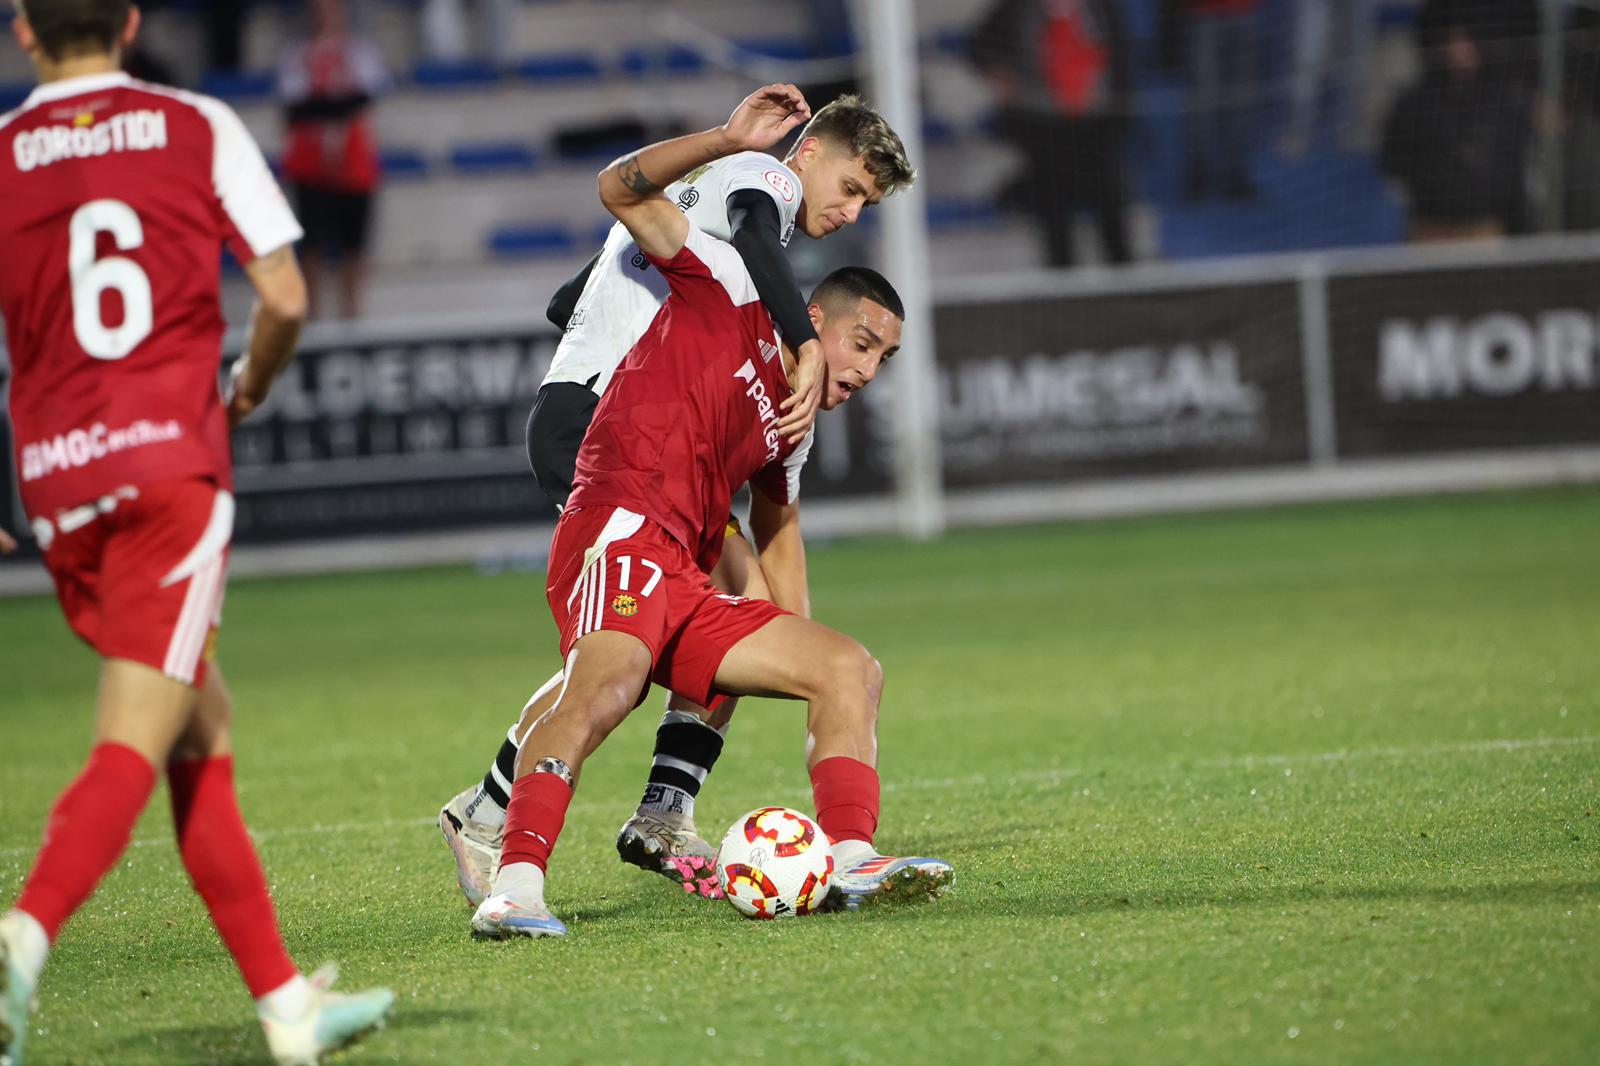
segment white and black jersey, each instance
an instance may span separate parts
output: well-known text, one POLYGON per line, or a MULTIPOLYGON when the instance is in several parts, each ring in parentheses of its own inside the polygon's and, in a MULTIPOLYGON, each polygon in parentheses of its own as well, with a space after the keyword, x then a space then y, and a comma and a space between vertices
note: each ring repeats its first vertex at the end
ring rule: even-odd
MULTIPOLYGON (((648 327, 668 295, 668 283, 644 255, 620 221, 613 225, 568 322, 543 384, 558 382, 589 383, 596 394, 604 392, 615 370, 648 327)), ((665 188, 664 195, 678 205, 695 227, 723 241, 733 240, 726 201, 738 190, 752 189, 768 195, 778 209, 780 240, 786 246, 793 233, 801 198, 801 181, 783 162, 761 152, 743 152, 701 166, 665 188)))

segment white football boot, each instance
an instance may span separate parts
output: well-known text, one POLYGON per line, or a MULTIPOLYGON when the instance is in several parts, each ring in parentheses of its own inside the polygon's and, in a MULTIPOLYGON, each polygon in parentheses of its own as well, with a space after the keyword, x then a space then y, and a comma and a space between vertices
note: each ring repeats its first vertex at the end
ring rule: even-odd
POLYGON ((503 940, 518 936, 533 938, 563 936, 568 932, 563 922, 554 917, 542 902, 535 905, 522 905, 506 895, 493 895, 482 901, 471 921, 472 936, 476 939, 503 940))
POLYGON ((469 903, 477 906, 491 893, 495 873, 499 864, 503 838, 503 827, 492 826, 472 819, 467 814, 468 803, 476 796, 479 786, 474 785, 456 796, 440 810, 438 824, 455 861, 458 885, 469 903))
POLYGON ((913 903, 937 899, 955 885, 955 873, 950 863, 934 858, 872 855, 834 872, 824 910, 856 910, 862 907, 913 903))
POLYGON ((699 835, 692 819, 680 814, 637 812, 621 827, 616 842, 617 851, 622 861, 664 876, 681 886, 684 892, 710 899, 719 899, 723 896, 716 873, 717 849, 699 835))
POLYGON ((24 1050, 35 993, 34 982, 16 958, 16 951, 11 944, 6 924, 0 921, 0 1066, 22 1066, 24 1050))
POLYGON ((279 1066, 317 1066, 323 1054, 345 1048, 382 1026, 395 998, 393 991, 382 988, 351 994, 336 993, 330 989, 338 975, 337 964, 327 963, 308 978, 312 991, 310 1006, 300 1017, 291 1019, 278 1018, 265 1008, 258 1008, 258 1014, 272 1055, 279 1066))

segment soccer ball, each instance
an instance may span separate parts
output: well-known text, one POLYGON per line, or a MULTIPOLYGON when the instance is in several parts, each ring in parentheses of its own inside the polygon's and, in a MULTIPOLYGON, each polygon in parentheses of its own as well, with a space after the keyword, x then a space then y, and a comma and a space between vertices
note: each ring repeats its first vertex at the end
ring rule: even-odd
POLYGON ((826 898, 834 869, 828 838, 813 819, 793 809, 769 806, 756 809, 739 818, 724 836, 717 859, 717 878, 727 900, 746 917, 761 919, 801 916, 815 911, 826 898))

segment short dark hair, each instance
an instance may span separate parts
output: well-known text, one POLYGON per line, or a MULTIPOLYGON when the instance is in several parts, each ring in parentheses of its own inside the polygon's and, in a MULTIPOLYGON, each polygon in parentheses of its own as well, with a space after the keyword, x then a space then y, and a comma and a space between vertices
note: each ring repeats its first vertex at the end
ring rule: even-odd
POLYGON ((916 173, 908 159, 902 141, 882 116, 858 95, 848 94, 835 99, 817 111, 801 133, 800 140, 817 137, 840 145, 861 160, 884 196, 915 183, 916 173))
POLYGON ((841 300, 848 300, 853 303, 862 299, 867 299, 879 304, 903 321, 905 316, 902 300, 890 282, 874 269, 858 266, 847 266, 835 270, 826 276, 813 291, 810 302, 827 308, 841 300))
POLYGON ((18 0, 18 10, 27 20, 46 55, 54 61, 94 51, 110 52, 114 50, 128 21, 130 0, 18 0))

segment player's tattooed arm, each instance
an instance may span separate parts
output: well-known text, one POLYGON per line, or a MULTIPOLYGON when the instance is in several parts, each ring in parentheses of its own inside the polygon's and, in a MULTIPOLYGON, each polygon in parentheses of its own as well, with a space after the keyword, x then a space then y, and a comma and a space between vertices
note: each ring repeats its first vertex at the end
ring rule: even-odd
POLYGON ((688 224, 679 210, 661 194, 664 188, 705 162, 750 149, 768 147, 811 115, 799 90, 791 85, 769 85, 745 98, 723 126, 701 132, 658 142, 614 162, 598 175, 598 194, 604 206, 625 225, 645 254, 669 259, 681 249, 688 234, 688 224))
POLYGON ((644 174, 640 166, 638 153, 624 159, 618 164, 619 176, 624 186, 641 199, 662 192, 664 187, 654 183, 644 174))

